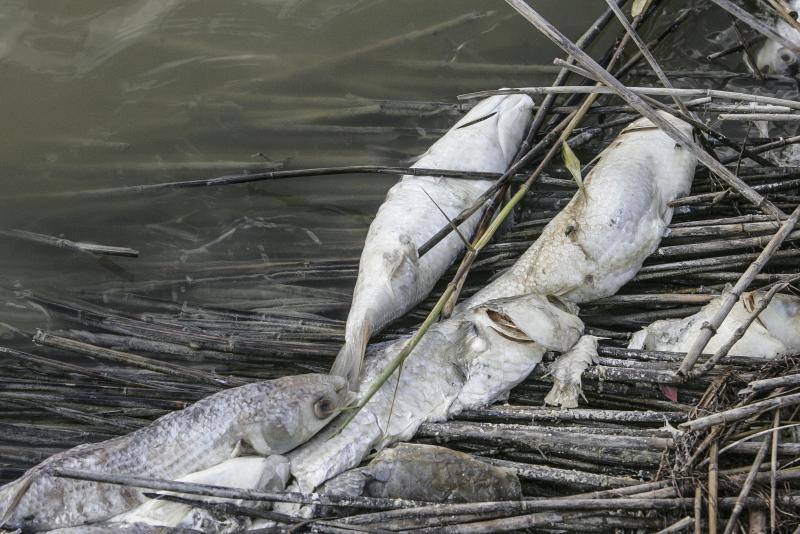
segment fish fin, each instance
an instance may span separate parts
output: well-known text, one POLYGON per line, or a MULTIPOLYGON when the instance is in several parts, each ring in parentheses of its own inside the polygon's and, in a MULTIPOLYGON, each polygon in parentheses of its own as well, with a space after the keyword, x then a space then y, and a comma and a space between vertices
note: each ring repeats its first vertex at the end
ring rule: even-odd
POLYGON ((330 374, 343 377, 348 380, 348 384, 351 390, 356 386, 363 362, 364 356, 369 339, 371 335, 371 330, 367 322, 363 322, 355 327, 355 335, 352 339, 349 336, 343 347, 340 350, 331 368, 330 374))
MULTIPOLYGON (((514 105, 514 109, 504 109, 499 115, 495 123, 499 145, 506 161, 510 161, 514 156, 519 148, 520 140, 519 132, 520 122, 520 116, 527 116, 526 124, 530 119, 530 112, 532 101, 518 103, 514 105)), ((523 132, 522 137, 525 137, 523 132)))
POLYGON ((415 281, 417 276, 419 258, 417 253, 417 249, 416 245, 410 237, 402 235, 399 240, 399 246, 397 251, 388 258, 387 265, 387 271, 389 272, 391 281, 401 277, 403 267, 410 266, 415 281))
POLYGON ((553 379, 553 387, 544 399, 545 404, 559 406, 563 408, 576 408, 578 404, 578 398, 583 395, 581 378, 584 371, 591 365, 598 361, 597 344, 599 338, 589 335, 583 335, 572 349, 558 357, 548 369, 553 379))
POLYGON ((648 335, 649 333, 647 327, 645 327, 631 335, 627 348, 641 350, 646 349, 648 335))

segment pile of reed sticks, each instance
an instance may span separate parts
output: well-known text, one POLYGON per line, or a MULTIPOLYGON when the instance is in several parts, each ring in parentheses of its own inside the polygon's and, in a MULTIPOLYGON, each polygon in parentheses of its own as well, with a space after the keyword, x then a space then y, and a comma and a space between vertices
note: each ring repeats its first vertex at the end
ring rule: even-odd
MULTIPOLYGON (((609 532, 613 531, 792 531, 800 511, 797 416, 800 399, 800 358, 767 362, 741 354, 720 359, 697 350, 695 371, 682 353, 625 349, 631 333, 654 320, 689 316, 730 288, 752 289, 782 282, 781 291, 790 291, 800 265, 796 209, 800 201, 800 167, 779 165, 773 155, 800 137, 755 140, 726 125, 739 120, 797 121, 800 104, 780 98, 694 87, 675 90, 667 77, 701 79, 722 55, 751 47, 762 28, 722 0, 713 0, 756 30, 724 51, 709 50, 709 67, 695 77, 652 64, 660 42, 679 30, 687 15, 678 15, 673 2, 658 2, 629 22, 598 66, 585 61, 579 53, 620 14, 609 8, 576 44, 563 40, 524 2, 507 2, 569 53, 553 86, 506 90, 545 95, 513 169, 498 178, 497 191, 528 181, 531 187, 516 206, 513 223, 467 263, 453 267, 428 300, 381 335, 378 343, 408 334, 430 313, 454 276, 467 276, 460 295, 468 296, 512 264, 577 190, 554 156, 560 134, 589 161, 623 126, 657 103, 689 118, 725 120, 725 133, 706 128, 707 142, 696 147, 715 160, 699 168, 691 194, 674 202, 675 214, 668 234, 634 279, 614 296, 584 305, 580 313, 590 332, 602 337, 599 363, 584 374, 584 399, 579 409, 557 410, 541 405, 550 385, 545 365, 512 391, 509 403, 463 413, 454 421, 424 424, 415 440, 451 447, 515 471, 524 484, 525 500, 499 503, 438 504, 287 493, 258 494, 189 484, 73 471, 58 474, 183 493, 181 499, 236 515, 270 518, 280 524, 326 532, 406 530, 467 533, 521 530, 609 532), (340 510, 343 517, 306 522, 258 508, 197 501, 192 495, 214 495, 251 501, 322 502, 340 510), (606 69, 627 46, 643 43, 637 31, 654 13, 671 24, 648 23, 656 36, 613 73, 631 80, 630 86, 616 87, 606 69), (658 79, 664 87, 635 88, 641 78, 658 79), (669 401, 660 391, 663 386, 677 387, 677 402, 669 401), (664 96, 698 100, 682 102, 652 100, 664 96)), ((56 451, 125 434, 222 388, 292 374, 327 371, 343 340, 344 321, 359 261, 355 253, 327 260, 267 263, 245 259, 224 264, 148 265, 162 273, 161 279, 77 287, 2 287, 2 300, 42 320, 38 331, 4 324, 0 354, 0 482, 11 480, 56 451)), ((267 172, 71 193, 69 197, 152 194, 187 187, 231 186, 247 182, 349 173, 426 173, 419 169, 357 165, 267 172)), ((470 103, 348 102, 343 105, 401 113, 461 113, 470 103)), ((97 246, 15 231, 8 235, 83 252, 133 254, 128 248, 97 246)), ((486 180, 486 174, 437 170, 437 175, 486 180)))

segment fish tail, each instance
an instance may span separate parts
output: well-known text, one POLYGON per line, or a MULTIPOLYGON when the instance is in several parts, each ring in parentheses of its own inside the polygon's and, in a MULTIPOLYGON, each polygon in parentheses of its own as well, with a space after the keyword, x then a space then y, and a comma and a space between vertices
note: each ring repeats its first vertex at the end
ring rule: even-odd
POLYGON ((371 330, 366 322, 361 322, 354 328, 348 328, 345 343, 338 354, 332 366, 330 374, 340 376, 346 378, 351 389, 354 387, 357 382, 361 369, 367 345, 371 334, 371 330))

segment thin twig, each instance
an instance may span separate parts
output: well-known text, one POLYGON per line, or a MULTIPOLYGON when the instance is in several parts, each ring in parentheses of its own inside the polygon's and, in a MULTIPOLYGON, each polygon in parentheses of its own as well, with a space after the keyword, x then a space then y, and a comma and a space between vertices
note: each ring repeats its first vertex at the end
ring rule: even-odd
POLYGON ((725 528, 723 534, 731 534, 735 528, 738 518, 744 507, 743 502, 748 496, 751 490, 760 466, 764 459, 768 450, 770 439, 766 439, 762 442, 755 459, 744 483, 740 491, 735 504, 725 528))
POLYGON ((656 534, 673 534, 681 531, 694 525, 695 519, 691 516, 686 516, 665 528, 657 532, 656 534))
POLYGON ((708 534, 716 534, 717 530, 718 514, 718 445, 715 439, 711 444, 709 452, 708 477, 708 534))
POLYGON ((780 416, 781 412, 780 408, 775 410, 773 424, 773 428, 771 449, 770 472, 770 500, 769 504, 770 512, 770 526, 771 532, 776 532, 777 528, 777 510, 776 506, 777 494, 777 470, 779 434, 778 429, 780 422, 780 416))

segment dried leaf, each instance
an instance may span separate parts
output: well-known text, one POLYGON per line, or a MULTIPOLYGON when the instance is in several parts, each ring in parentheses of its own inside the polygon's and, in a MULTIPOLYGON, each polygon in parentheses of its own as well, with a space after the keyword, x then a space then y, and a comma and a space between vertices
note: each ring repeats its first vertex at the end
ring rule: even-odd
POLYGON ((636 17, 642 14, 650 4, 650 0, 634 0, 631 10, 632 17, 636 17))
POLYGON ((581 163, 565 140, 562 144, 562 156, 565 166, 572 175, 577 184, 580 191, 586 196, 581 171, 581 163))

